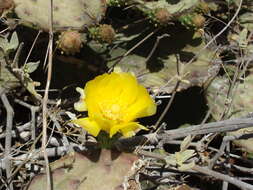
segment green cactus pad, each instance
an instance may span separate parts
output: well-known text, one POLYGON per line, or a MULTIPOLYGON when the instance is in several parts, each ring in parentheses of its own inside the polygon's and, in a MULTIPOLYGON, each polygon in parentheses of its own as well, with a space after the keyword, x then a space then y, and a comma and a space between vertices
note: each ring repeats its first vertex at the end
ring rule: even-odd
MULTIPOLYGON (((60 28, 61 30, 64 28, 82 28, 93 24, 97 22, 101 19, 105 12, 105 6, 106 4, 104 0, 70 0, 72 1, 66 0, 53 0, 53 25, 55 29, 60 28)), ((36 27, 43 30, 48 31, 49 29, 49 6, 50 0, 14 0, 15 6, 15 12, 17 15, 25 25, 36 27)))
POLYGON ((209 107, 210 107, 212 115, 214 119, 219 120, 221 115, 228 106, 228 105, 231 101, 232 105, 228 116, 233 118, 234 117, 239 117, 247 115, 248 113, 253 111, 253 90, 249 90, 253 88, 253 76, 251 73, 250 75, 246 77, 242 83, 237 83, 238 86, 232 92, 232 98, 227 99, 227 95, 230 83, 228 78, 226 77, 220 77, 213 80, 207 90, 207 95, 206 95, 209 107))
MULTIPOLYGON (((176 84, 179 79, 177 72, 177 61, 176 54, 180 55, 179 56, 179 63, 181 79, 181 83, 177 90, 178 91, 184 90, 192 86, 202 86, 208 81, 215 76, 219 70, 220 66, 219 64, 215 64, 211 61, 216 58, 215 52, 210 49, 203 49, 204 45, 205 45, 201 38, 197 35, 190 40, 189 31, 182 31, 182 33, 166 38, 164 38, 157 48, 156 52, 159 52, 160 55, 157 60, 147 63, 146 58, 135 54, 130 55, 125 57, 117 64, 123 71, 135 73, 139 80, 145 87, 149 88, 154 92, 160 92, 171 93, 174 89, 176 84), (192 63, 187 64, 201 49, 202 53, 196 57, 192 63), (183 39, 182 36, 188 36, 189 38, 183 39)), ((117 49, 113 52, 112 57, 115 56, 116 57, 125 51, 117 49)), ((110 62, 107 64, 109 68, 115 63, 110 62)), ((149 48, 153 46, 153 44, 149 44, 144 48, 149 48)))
MULTIPOLYGON (((227 98, 227 94, 229 89, 229 79, 225 77, 216 78, 210 85, 207 90, 207 94, 206 95, 209 107, 212 115, 214 119, 219 120, 223 112, 228 109, 230 102, 232 105, 228 113, 229 118, 234 118, 244 116, 253 111, 253 91, 251 90, 253 87, 253 75, 251 74, 245 78, 243 82, 236 84, 238 85, 232 92, 232 98, 227 98)), ((245 140, 237 140, 232 142, 244 150, 248 152, 253 153, 252 142, 253 144, 253 138, 245 140)), ((243 134, 252 133, 253 127, 242 129, 237 131, 226 133, 229 135, 236 135, 243 134)))
POLYGON ((169 1, 163 0, 158 0, 160 1, 155 1, 145 2, 144 6, 150 9, 158 9, 163 8, 167 10, 170 14, 179 14, 192 8, 197 5, 199 1, 197 0, 182 0, 175 4, 171 4, 167 2, 169 1))
MULTIPOLYGON (((100 189, 107 190, 123 190, 122 183, 130 176, 134 174, 134 164, 138 159, 138 157, 132 154, 126 153, 121 153, 115 152, 108 150, 102 150, 99 155, 99 152, 90 152, 85 154, 77 153, 73 153, 72 155, 68 155, 58 160, 51 164, 52 174, 53 190, 83 190, 85 189, 90 190, 96 190, 100 189)), ((28 189, 29 190, 44 190, 46 186, 46 174, 42 174, 35 177, 32 181, 28 189)))

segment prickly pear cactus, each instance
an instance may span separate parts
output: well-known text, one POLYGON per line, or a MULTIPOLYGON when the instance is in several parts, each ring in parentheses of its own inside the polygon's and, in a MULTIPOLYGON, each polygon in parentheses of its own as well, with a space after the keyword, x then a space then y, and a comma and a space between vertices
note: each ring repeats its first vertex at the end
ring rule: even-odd
MULTIPOLYGON (((56 190, 95 190, 101 189, 106 190, 123 190, 125 185, 127 185, 127 178, 132 175, 133 175, 135 171, 134 164, 138 159, 135 155, 127 153, 122 153, 114 152, 111 150, 103 150, 99 153, 100 152, 90 152, 85 154, 77 153, 73 153, 73 155, 68 155, 58 160, 51 164, 52 172, 53 189, 56 190)), ((41 174, 43 175, 36 176, 32 181, 28 189, 29 190, 44 190, 46 185, 46 174, 41 174)))
MULTIPOLYGON (((182 33, 178 32, 178 34, 167 38, 162 41, 156 51, 162 55, 157 60, 147 63, 147 58, 134 54, 124 57, 117 65, 124 71, 129 71, 133 72, 137 76, 139 81, 146 87, 157 93, 161 92, 166 93, 170 93, 173 91, 178 80, 181 80, 181 83, 177 90, 178 91, 184 90, 192 86, 202 86, 216 75, 221 65, 211 62, 216 56, 215 52, 210 49, 203 49, 204 45, 205 45, 200 36, 196 33, 191 40, 184 41, 181 36, 188 36, 190 39, 188 31, 182 31, 182 33), (186 63, 191 60, 201 49, 202 53, 195 58, 192 63, 188 64, 186 63), (178 63, 180 68, 180 75, 179 77, 177 69, 178 63), (176 54, 180 55, 179 56, 179 60, 177 60, 176 54)), ((121 54, 123 54, 124 50, 117 49, 113 53, 116 57, 121 54)), ((112 66, 114 62, 109 62, 108 67, 112 66)), ((148 44, 148 49, 150 46, 148 44)))
POLYGON ((165 25, 169 23, 169 21, 176 20, 180 15, 184 14, 198 5, 199 1, 197 0, 182 0, 177 3, 171 3, 168 1, 164 0, 160 0, 158 1, 152 1, 144 2, 140 3, 142 1, 138 1, 140 5, 137 4, 137 8, 143 12, 145 14, 153 21, 161 25, 165 25))
POLYGON ((198 4, 200 2, 197 0, 182 0, 175 4, 171 4, 167 2, 169 1, 164 0, 160 0, 158 1, 153 1, 145 2, 143 6, 146 8, 149 8, 150 10, 155 9, 165 8, 171 14, 179 14, 192 8, 198 4))
MULTIPOLYGON (((232 97, 227 98, 227 94, 229 89, 230 82, 228 78, 224 77, 216 78, 210 85, 207 90, 207 94, 206 95, 209 107, 210 110, 214 119, 219 120, 223 112, 229 109, 228 116, 231 118, 244 116, 253 111, 253 90, 249 90, 253 88, 253 75, 251 74, 245 78, 241 83, 237 83, 238 86, 232 91, 232 97), (231 107, 228 106, 231 104, 231 107)), ((245 151, 253 153, 252 142, 253 144, 253 138, 245 140, 237 140, 233 143, 240 147, 245 151)), ((234 132, 229 132, 228 135, 234 135, 252 133, 253 127, 242 129, 234 132)))
MULTIPOLYGON (((92 25, 97 22, 101 19, 105 12, 106 5, 105 0, 70 0, 72 1, 66 0, 53 0, 53 25, 55 30, 59 29, 74 28, 83 29, 83 27, 92 25)), ((39 28, 48 31, 49 29, 49 6, 50 0, 13 0, 15 5, 15 12, 20 19, 22 23, 31 26, 39 28)))
POLYGON ((232 96, 232 97, 227 98, 227 94, 229 89, 230 82, 228 78, 224 77, 217 77, 210 85, 207 90, 207 95, 206 95, 208 103, 214 119, 219 120, 221 115, 231 102, 232 105, 229 112, 229 117, 239 117, 247 115, 250 111, 251 113, 253 109, 253 91, 248 89, 253 89, 253 75, 251 74, 245 78, 241 83, 237 83, 238 86, 231 92, 232 96))

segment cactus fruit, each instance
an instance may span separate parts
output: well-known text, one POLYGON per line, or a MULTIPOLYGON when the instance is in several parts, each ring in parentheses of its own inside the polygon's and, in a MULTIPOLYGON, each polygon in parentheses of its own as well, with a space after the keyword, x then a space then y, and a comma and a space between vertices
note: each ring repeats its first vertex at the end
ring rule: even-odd
POLYGON ((115 37, 115 32, 111 25, 106 24, 102 24, 97 27, 93 27, 89 29, 90 37, 93 39, 98 41, 102 43, 106 43, 110 44, 114 41, 115 37))
MULTIPOLYGON (((69 28, 73 28, 82 29, 93 24, 98 22, 101 19, 105 12, 106 4, 105 0, 70 0, 72 1, 66 0, 53 0, 53 26, 55 31, 64 29, 69 28)), ((43 30, 48 31, 50 27, 49 26, 49 6, 50 0, 13 0, 15 5, 15 12, 20 19, 21 19, 21 23, 25 24, 32 27, 36 27, 43 30)))
POLYGON ((111 25, 103 24, 104 25, 100 25, 99 30, 99 34, 100 38, 103 42, 112 43, 112 42, 115 38, 115 32, 111 25))
POLYGON ((204 25, 206 20, 205 21, 205 17, 200 14, 195 14, 192 19, 192 21, 193 25, 197 28, 203 28, 204 25))
MULTIPOLYGON (((96 190, 100 189, 107 190, 124 190, 123 184, 126 187, 128 179, 131 175, 135 174, 137 168, 135 164, 138 162, 138 157, 132 154, 128 153, 122 153, 116 152, 109 150, 102 149, 101 153, 93 151, 90 151, 86 153, 75 153, 72 155, 68 155, 58 160, 51 164, 52 173, 53 189, 56 190, 85 190, 83 189, 92 190, 96 190)), ((27 190, 44 190, 46 185, 46 174, 42 174, 35 177, 30 184, 27 190)))
POLYGON ((155 12, 155 18, 157 22, 163 25, 168 23, 168 22, 171 18, 172 16, 166 9, 162 8, 161 9, 157 9, 155 12))
POLYGON ((205 22, 205 17, 204 17, 200 14, 193 13, 189 14, 186 14, 179 17, 179 20, 184 26, 192 28, 202 28, 204 26, 205 22))
POLYGON ((83 42, 85 42, 85 40, 81 33, 80 33, 77 31, 64 31, 66 32, 62 32, 59 36, 59 40, 57 41, 58 47, 63 52, 67 54, 74 54, 80 52, 80 50, 82 47, 83 42))

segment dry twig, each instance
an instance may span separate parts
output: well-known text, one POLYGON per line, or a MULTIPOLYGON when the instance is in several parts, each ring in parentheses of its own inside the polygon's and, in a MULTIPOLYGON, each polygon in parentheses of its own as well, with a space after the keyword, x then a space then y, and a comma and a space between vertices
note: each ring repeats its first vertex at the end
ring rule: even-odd
POLYGON ((4 91, 4 89, 0 88, 0 91, 1 99, 3 103, 7 113, 6 131, 5 138, 5 152, 4 157, 6 168, 6 176, 8 181, 8 188, 11 190, 13 190, 13 186, 12 181, 9 181, 11 174, 11 168, 10 155, 11 151, 12 135, 13 122, 14 112, 12 107, 10 104, 4 91))

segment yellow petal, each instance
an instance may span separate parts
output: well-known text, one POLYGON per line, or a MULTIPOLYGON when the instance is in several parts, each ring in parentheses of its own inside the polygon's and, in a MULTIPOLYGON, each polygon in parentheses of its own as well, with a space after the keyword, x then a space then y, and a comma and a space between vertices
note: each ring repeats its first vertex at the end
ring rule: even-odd
POLYGON ((87 116, 86 118, 82 118, 75 120, 72 121, 72 123, 76 124, 82 127, 83 128, 89 133, 94 136, 97 136, 99 133, 101 129, 99 125, 98 125, 96 121, 92 120, 90 120, 87 116))
POLYGON ((99 104, 103 99, 103 94, 102 89, 105 87, 99 83, 101 83, 105 80, 108 75, 109 74, 103 74, 88 82, 87 83, 84 90, 86 95, 86 98, 85 98, 89 116, 92 119, 98 117, 102 117, 100 111, 99 104))
POLYGON ((136 100, 137 96, 138 88, 138 84, 136 78, 129 73, 113 73, 109 74, 105 74, 97 78, 92 81, 88 82, 85 88, 86 100, 87 107, 89 112, 89 118, 101 117, 101 112, 105 109, 107 110, 114 107, 116 105, 120 107, 118 115, 124 115, 119 113, 124 111, 128 107, 136 100))
POLYGON ((141 125, 136 122, 130 122, 128 123, 124 123, 117 125, 113 126, 110 131, 110 137, 111 137, 118 132, 121 132, 122 133, 124 137, 130 137, 134 135, 135 135, 135 131, 138 129, 141 129, 148 130, 147 128, 141 125))
POLYGON ((137 98, 136 101, 125 110, 124 121, 127 122, 135 120, 135 119, 153 115, 156 113, 156 107, 157 107, 154 100, 151 98, 147 91, 143 86, 139 85, 137 98))
POLYGON ((133 124, 132 128, 130 127, 126 127, 121 129, 121 133, 122 133, 124 137, 129 138, 127 137, 131 137, 135 135, 138 128, 139 129, 148 130, 148 128, 147 128, 142 125, 139 124, 135 126, 133 124))
POLYGON ((122 80, 120 85, 119 83, 117 87, 122 89, 121 94, 120 94, 118 99, 119 99, 118 103, 126 109, 136 101, 138 94, 138 83, 135 77, 133 76, 129 73, 125 73, 121 75, 122 80), (123 84, 125 85, 122 85, 123 84))

